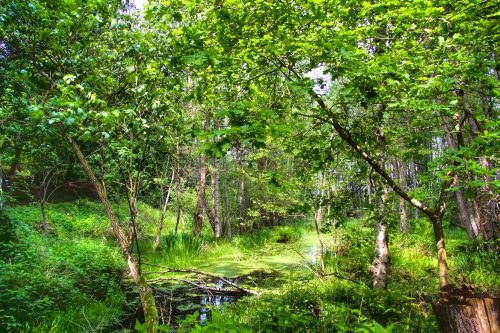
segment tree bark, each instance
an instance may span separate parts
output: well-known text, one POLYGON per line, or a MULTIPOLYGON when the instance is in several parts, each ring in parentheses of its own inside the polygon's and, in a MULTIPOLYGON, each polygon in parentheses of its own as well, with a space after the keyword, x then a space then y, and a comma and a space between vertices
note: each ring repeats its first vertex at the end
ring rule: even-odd
POLYGON ((439 328, 441 333, 493 333, 500 332, 500 302, 498 298, 477 298, 474 297, 465 299, 461 302, 447 303, 444 304, 440 303, 431 304, 435 313, 439 328))
POLYGON ((224 195, 225 213, 226 238, 231 239, 232 237, 232 233, 230 215, 229 201, 229 197, 228 192, 229 192, 227 180, 227 165, 226 158, 224 155, 223 160, 223 174, 224 180, 223 178, 224 188, 224 195))
POLYGON ((320 274, 323 275, 325 274, 324 255, 324 243, 321 237, 321 223, 323 220, 323 210, 324 192, 325 176, 321 174, 320 176, 319 189, 319 194, 320 196, 317 209, 314 220, 317 237, 320 244, 320 270, 321 270, 320 274))
MULTIPOLYGON (((372 285, 374 289, 379 289, 383 290, 387 289, 387 285, 388 267, 390 260, 388 245, 388 225, 386 219, 386 204, 388 196, 388 188, 384 186, 380 197, 376 199, 377 203, 375 212, 377 219, 375 236, 374 257, 370 269, 372 273, 372 285)), ((385 153, 385 140, 384 125, 382 119, 382 113, 379 112, 377 121, 376 134, 377 143, 380 148, 380 164, 385 170, 385 162, 386 158, 385 153)), ((399 183, 402 190, 406 189, 399 178, 399 183)), ((397 160, 393 165, 394 169, 398 170, 397 160)), ((400 178, 399 172, 396 172, 396 177, 400 178)), ((373 181, 370 175, 370 182, 374 182, 373 181)))
MULTIPOLYGON (((219 163, 219 159, 216 157, 212 157, 212 164, 213 170, 211 179, 212 183, 212 195, 213 217, 214 235, 216 240, 221 239, 221 215, 220 192, 220 182, 219 163)), ((219 128, 219 120, 214 118, 213 125, 213 129, 218 130, 219 128)), ((219 142, 219 136, 214 137, 214 142, 219 142)))
POLYGON ((238 220, 239 233, 241 234, 245 231, 243 229, 244 211, 244 205, 245 183, 245 177, 243 171, 243 162, 242 164, 243 156, 243 147, 240 145, 237 150, 237 160, 238 166, 241 172, 241 175, 239 179, 238 195, 237 199, 238 211, 238 216, 237 220, 238 220))
MULTIPOLYGON (((418 187, 418 177, 417 179, 418 169, 417 164, 413 158, 412 158, 411 162, 412 168, 412 186, 413 190, 416 190, 418 187)), ((418 208, 414 207, 414 216, 415 220, 418 220, 420 217, 420 211, 418 208)))
MULTIPOLYGON (((498 204, 499 197, 498 195, 490 184, 496 179, 492 176, 484 176, 484 181, 487 185, 479 192, 480 197, 478 201, 480 202, 480 206, 479 210, 482 218, 482 228, 485 240, 489 241, 492 240, 496 240, 498 236, 498 230, 500 217, 498 214, 498 204)), ((491 170, 493 167, 492 163, 487 160, 483 155, 480 159, 480 165, 486 169, 491 170)), ((498 173, 499 177, 500 173, 498 173)))
MULTIPOLYGON (((409 231, 407 219, 407 215, 406 204, 405 200, 399 196, 400 223, 400 231, 405 234, 409 231)), ((396 160, 394 166, 398 173, 399 181, 402 188, 406 191, 407 187, 406 179, 407 173, 406 175, 407 168, 406 170, 405 162, 401 160, 396 160)))
MULTIPOLYGON (((458 188, 455 192, 455 196, 459 213, 459 217, 462 225, 466 230, 469 239, 474 240, 478 237, 480 230, 479 226, 476 222, 476 218, 474 213, 472 212, 472 208, 470 207, 468 202, 465 197, 465 194, 463 188, 458 188)), ((455 176, 454 178, 457 186, 459 183, 459 177, 455 176)))
POLYGON ((387 276, 388 272, 387 267, 390 261, 388 246, 388 227, 386 223, 382 222, 378 222, 376 230, 375 249, 375 254, 374 259, 371 266, 371 270, 373 277, 373 288, 378 289, 387 289, 387 276))
POLYGON ((75 141, 67 134, 63 132, 65 138, 75 153, 79 161, 92 184, 95 188, 102 203, 106 214, 110 220, 112 229, 128 265, 130 275, 138 287, 141 303, 145 317, 145 326, 146 332, 157 332, 156 328, 159 318, 153 295, 152 290, 141 276, 139 272, 138 266, 133 254, 130 250, 130 246, 125 235, 119 226, 119 222, 112 208, 109 200, 104 189, 97 179, 86 158, 75 141))
MULTIPOLYGON (((198 189, 197 204, 194 219, 194 235, 200 235, 203 223, 204 213, 205 198, 206 178, 206 153, 201 153, 199 157, 199 178, 198 189)), ((208 111, 204 121, 204 131, 208 130, 209 124, 208 111)))
POLYGON ((215 239, 220 239, 221 235, 221 213, 220 215, 221 208, 220 201, 219 180, 218 159, 214 157, 212 161, 213 170, 212 175, 212 198, 214 226, 214 233, 215 239))

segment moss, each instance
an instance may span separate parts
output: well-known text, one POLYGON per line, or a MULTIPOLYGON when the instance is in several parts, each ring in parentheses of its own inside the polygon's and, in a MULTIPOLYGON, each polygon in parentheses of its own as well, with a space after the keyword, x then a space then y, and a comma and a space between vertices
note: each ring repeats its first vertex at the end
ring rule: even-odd
POLYGON ((144 331, 148 333, 153 333, 157 332, 157 328, 159 321, 159 316, 158 311, 155 304, 154 296, 152 290, 148 285, 144 278, 145 277, 141 277, 140 286, 139 285, 140 291, 140 295, 141 299, 144 309, 145 322, 144 323, 144 331))

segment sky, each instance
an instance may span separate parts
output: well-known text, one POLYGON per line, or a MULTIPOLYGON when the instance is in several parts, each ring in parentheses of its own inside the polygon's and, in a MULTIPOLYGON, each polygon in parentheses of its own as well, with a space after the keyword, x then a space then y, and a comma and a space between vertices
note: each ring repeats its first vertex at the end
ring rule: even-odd
POLYGON ((146 4, 147 4, 148 0, 134 0, 130 1, 133 2, 135 6, 139 9, 143 9, 146 4))

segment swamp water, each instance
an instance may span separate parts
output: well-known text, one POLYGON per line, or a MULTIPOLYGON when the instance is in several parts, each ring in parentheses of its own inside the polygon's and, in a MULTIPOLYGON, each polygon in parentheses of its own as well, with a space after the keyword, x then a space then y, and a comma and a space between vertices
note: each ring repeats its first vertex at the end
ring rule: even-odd
MULTIPOLYGON (((236 257, 229 255, 224 256, 212 261, 201 261, 196 265, 198 270, 220 276, 235 284, 261 291, 270 290, 286 283, 288 278, 301 279, 310 277, 310 266, 314 266, 319 262, 320 250, 316 235, 307 235, 302 239, 294 244, 282 243, 276 243, 243 257, 236 257)), ((198 319, 200 323, 209 320, 211 316, 210 312, 212 308, 235 302, 246 295, 237 291, 220 279, 203 277, 196 280, 197 284, 209 286, 229 291, 221 293, 201 290, 186 283, 170 281, 153 285, 155 298, 162 324, 167 324, 175 327, 188 316, 198 311, 198 319)), ((144 319, 141 307, 138 303, 135 309, 121 324, 121 329, 134 328, 136 320, 143 321, 144 319)), ((138 296, 133 286, 130 290, 129 298, 137 300, 138 296)))

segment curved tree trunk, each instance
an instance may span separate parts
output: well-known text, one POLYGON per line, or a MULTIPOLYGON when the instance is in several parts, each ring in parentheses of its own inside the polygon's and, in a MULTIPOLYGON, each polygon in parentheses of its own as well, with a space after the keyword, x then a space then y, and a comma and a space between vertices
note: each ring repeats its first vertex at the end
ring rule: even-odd
POLYGON ((129 270, 129 274, 138 287, 142 307, 144 312, 145 320, 145 326, 146 332, 156 332, 156 328, 159 318, 152 290, 147 284, 140 274, 138 265, 131 251, 131 247, 125 235, 119 226, 119 222, 112 208, 109 200, 104 189, 97 179, 87 160, 74 140, 68 134, 62 133, 75 153, 79 161, 94 187, 96 188, 98 195, 103 205, 106 214, 110 220, 112 229, 128 265, 129 270))

